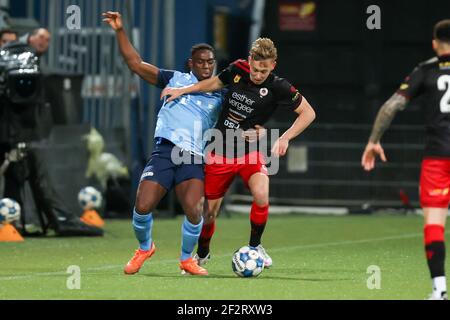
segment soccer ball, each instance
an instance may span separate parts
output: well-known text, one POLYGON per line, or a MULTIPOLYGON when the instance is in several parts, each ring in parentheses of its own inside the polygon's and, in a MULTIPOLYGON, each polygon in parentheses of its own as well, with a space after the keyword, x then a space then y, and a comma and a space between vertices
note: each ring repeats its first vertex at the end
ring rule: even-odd
POLYGON ((96 209, 100 207, 102 202, 102 196, 100 192, 96 188, 89 186, 80 190, 79 194, 78 195, 78 200, 80 205, 83 210, 89 210, 96 209))
POLYGON ((232 269, 238 276, 243 277, 255 277, 259 275, 263 271, 264 267, 264 260, 263 258, 255 247, 245 246, 242 247, 233 254, 232 263, 232 269))
POLYGON ((7 198, 5 198, 0 200, 0 223, 10 223, 18 220, 20 216, 21 212, 21 209, 19 203, 14 200, 7 198))

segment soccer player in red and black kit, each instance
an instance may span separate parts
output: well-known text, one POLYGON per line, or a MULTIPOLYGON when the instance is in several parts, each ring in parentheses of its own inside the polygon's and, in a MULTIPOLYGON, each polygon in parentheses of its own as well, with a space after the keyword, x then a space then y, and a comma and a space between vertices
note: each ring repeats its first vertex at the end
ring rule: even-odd
POLYGON ((260 243, 268 217, 269 207, 269 180, 264 155, 251 145, 252 140, 250 136, 250 142, 235 132, 239 130, 246 131, 250 129, 260 130, 262 125, 267 122, 276 109, 282 109, 288 112, 295 112, 298 116, 290 128, 280 137, 276 141, 272 147, 272 154, 277 157, 285 155, 289 145, 289 141, 297 136, 306 129, 315 118, 315 112, 305 98, 286 80, 272 73, 276 65, 277 49, 269 38, 259 38, 253 44, 247 61, 239 60, 233 63, 217 76, 200 82, 189 87, 179 88, 166 88, 161 96, 170 95, 169 101, 177 98, 181 95, 199 91, 206 92, 214 91, 224 87, 228 89, 222 107, 221 115, 216 126, 224 138, 224 149, 218 148, 211 152, 206 160, 205 173, 205 195, 208 203, 204 217, 204 223, 198 244, 197 257, 200 265, 206 263, 209 258, 209 244, 215 229, 215 220, 217 216, 224 196, 236 175, 240 175, 253 197, 253 202, 250 213, 251 231, 249 245, 257 248, 264 258, 266 267, 272 266, 272 260, 260 243), (226 135, 232 131, 233 139, 227 141, 226 135), (245 141, 236 141, 233 137, 240 137, 245 141))
POLYGON ((387 161, 384 151, 379 142, 384 132, 389 126, 397 111, 403 110, 409 101, 420 95, 425 95, 426 99, 426 127, 427 141, 421 167, 420 186, 419 190, 421 206, 424 212, 424 242, 427 260, 432 279, 433 291, 430 299, 446 300, 447 294, 445 272, 445 248, 444 237, 445 225, 450 199, 450 20, 443 20, 435 25, 432 46, 438 56, 418 65, 406 79, 399 89, 382 107, 377 115, 371 135, 362 157, 362 165, 367 172, 375 167, 375 158, 379 155, 383 163, 387 161))

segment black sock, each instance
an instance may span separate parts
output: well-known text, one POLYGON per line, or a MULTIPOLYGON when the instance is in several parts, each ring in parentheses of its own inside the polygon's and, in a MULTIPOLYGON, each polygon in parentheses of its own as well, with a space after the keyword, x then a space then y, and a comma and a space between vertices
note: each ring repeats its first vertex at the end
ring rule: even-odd
POLYGON ((445 271, 444 267, 445 261, 445 243, 442 241, 435 241, 425 246, 427 259, 429 270, 430 270, 431 278, 433 278, 441 276, 445 276, 445 271))
POLYGON ((213 223, 203 225, 201 233, 198 241, 197 254, 200 258, 204 258, 209 254, 210 248, 210 242, 215 230, 215 222, 211 222, 213 223))
POLYGON ((254 224, 256 223, 251 222, 251 233, 250 238, 249 245, 253 247, 257 247, 261 242, 261 238, 265 228, 266 224, 267 223, 261 224, 254 224))
POLYGON ((199 240, 197 250, 197 254, 200 258, 204 258, 208 255, 210 250, 209 246, 210 240, 212 238, 206 239, 199 238, 199 240))

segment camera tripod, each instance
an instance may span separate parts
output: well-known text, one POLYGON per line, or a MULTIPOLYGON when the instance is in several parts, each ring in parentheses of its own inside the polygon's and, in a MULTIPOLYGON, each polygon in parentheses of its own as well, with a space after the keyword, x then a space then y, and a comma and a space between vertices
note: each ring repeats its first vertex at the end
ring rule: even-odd
MULTIPOLYGON (((18 187, 20 194, 20 199, 13 199, 18 201, 22 209, 22 213, 20 217, 20 221, 22 226, 23 233, 29 235, 35 234, 34 232, 32 233, 27 232, 26 225, 26 221, 24 213, 24 205, 26 202, 26 196, 25 187, 26 181, 30 179, 26 173, 28 170, 28 164, 26 163, 27 151, 27 145, 24 141, 16 144, 14 148, 4 154, 4 160, 0 167, 0 176, 4 176, 11 164, 14 163, 22 168, 20 170, 23 175, 18 187)), ((38 212, 37 216, 42 229, 42 233, 46 235, 48 227, 46 223, 39 207, 37 207, 38 212)))

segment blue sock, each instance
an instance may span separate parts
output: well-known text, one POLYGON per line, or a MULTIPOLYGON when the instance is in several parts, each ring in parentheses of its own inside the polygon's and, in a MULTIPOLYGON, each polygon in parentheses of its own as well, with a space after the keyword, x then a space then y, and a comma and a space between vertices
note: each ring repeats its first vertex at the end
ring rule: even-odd
POLYGON ((195 225, 189 222, 185 216, 184 221, 182 228, 182 244, 180 260, 185 260, 191 257, 192 252, 193 252, 196 245, 197 245, 198 239, 200 235, 203 223, 203 217, 199 224, 195 225))
POLYGON ((138 214, 134 207, 133 214, 133 226, 137 240, 139 241, 141 251, 142 250, 149 250, 152 242, 151 234, 152 230, 153 218, 151 213, 144 215, 138 214))

